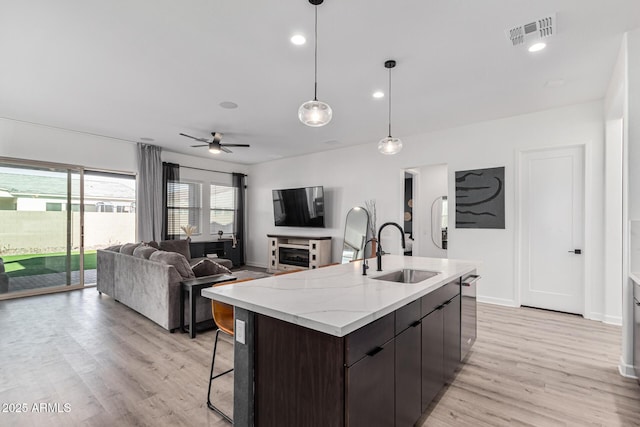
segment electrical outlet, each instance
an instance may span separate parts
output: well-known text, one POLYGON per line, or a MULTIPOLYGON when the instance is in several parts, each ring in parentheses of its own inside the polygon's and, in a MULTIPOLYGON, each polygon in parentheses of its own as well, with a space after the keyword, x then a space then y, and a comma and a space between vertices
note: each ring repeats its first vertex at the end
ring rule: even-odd
POLYGON ((235 321, 235 329, 234 333, 235 333, 236 340, 238 343, 245 344, 245 322, 241 320, 237 319, 235 321))

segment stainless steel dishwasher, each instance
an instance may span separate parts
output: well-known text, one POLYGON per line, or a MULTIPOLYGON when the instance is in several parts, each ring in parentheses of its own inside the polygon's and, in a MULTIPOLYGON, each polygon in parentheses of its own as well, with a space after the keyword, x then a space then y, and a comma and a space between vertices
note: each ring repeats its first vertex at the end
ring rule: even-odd
POLYGON ((477 335, 477 318, 476 295, 476 289, 477 281, 482 277, 476 274, 471 274, 463 277, 461 285, 461 361, 464 360, 476 339, 477 335))

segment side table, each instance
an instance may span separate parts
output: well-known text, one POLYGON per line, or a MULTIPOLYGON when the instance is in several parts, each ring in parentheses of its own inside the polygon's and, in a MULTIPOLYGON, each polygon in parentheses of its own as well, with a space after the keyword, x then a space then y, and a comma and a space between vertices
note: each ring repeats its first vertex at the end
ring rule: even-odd
POLYGON ((190 338, 195 338, 196 334, 196 298, 201 297, 201 290, 216 284, 224 282, 228 282, 236 280, 237 278, 233 276, 225 274, 220 274, 218 275, 209 276, 181 281, 180 300, 180 330, 185 333, 184 316, 185 291, 189 296, 190 317, 189 328, 189 332, 190 338))

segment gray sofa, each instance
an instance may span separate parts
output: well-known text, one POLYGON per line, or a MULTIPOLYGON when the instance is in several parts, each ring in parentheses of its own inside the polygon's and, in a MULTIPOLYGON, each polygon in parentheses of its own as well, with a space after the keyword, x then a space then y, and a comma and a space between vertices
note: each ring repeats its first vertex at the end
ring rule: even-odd
MULTIPOLYGON (((172 332, 180 326, 180 282, 188 278, 181 275, 174 265, 147 259, 143 256, 120 253, 115 247, 97 251, 97 290, 109 296, 150 319, 162 327, 172 332)), ((210 301, 204 298, 198 298, 196 309, 198 323, 212 318, 210 301)), ((185 303, 185 323, 189 322, 189 306, 185 303)), ((193 265, 200 259, 189 259, 189 264, 193 265)), ((228 265, 229 261, 221 260, 228 265)))

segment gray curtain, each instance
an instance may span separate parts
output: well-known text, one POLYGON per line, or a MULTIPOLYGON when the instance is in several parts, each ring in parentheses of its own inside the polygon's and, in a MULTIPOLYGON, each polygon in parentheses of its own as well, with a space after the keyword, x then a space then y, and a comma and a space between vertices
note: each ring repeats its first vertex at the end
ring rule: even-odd
POLYGON ((146 144, 138 143, 138 169, 137 192, 137 205, 136 209, 137 215, 137 231, 138 241, 161 241, 163 224, 163 213, 162 172, 161 149, 157 146, 146 144))
POLYGON ((162 190, 163 198, 163 240, 173 240, 180 239, 180 211, 174 208, 179 205, 179 193, 176 189, 176 184, 180 182, 180 169, 179 164, 163 162, 163 186, 162 190))
POLYGON ((236 202, 234 224, 235 229, 234 232, 239 246, 240 264, 244 266, 245 260, 245 207, 246 175, 239 173, 232 173, 233 186, 236 188, 237 201, 236 202))

